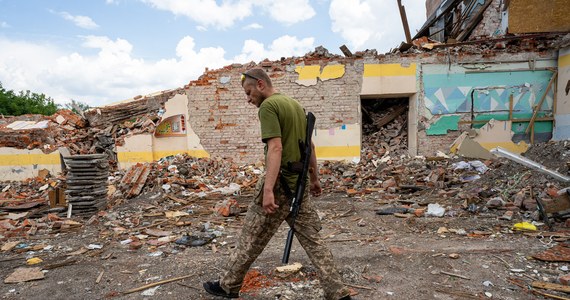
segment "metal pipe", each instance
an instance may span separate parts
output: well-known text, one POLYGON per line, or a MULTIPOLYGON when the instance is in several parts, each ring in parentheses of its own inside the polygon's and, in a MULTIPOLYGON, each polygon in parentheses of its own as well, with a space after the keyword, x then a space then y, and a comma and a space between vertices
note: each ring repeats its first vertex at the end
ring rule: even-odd
POLYGON ((570 182, 570 177, 568 177, 555 171, 548 169, 542 165, 529 159, 514 153, 510 152, 505 149, 500 147, 497 147, 490 150, 490 152, 496 155, 501 156, 521 164, 528 167, 532 169, 551 176, 563 182, 570 182))

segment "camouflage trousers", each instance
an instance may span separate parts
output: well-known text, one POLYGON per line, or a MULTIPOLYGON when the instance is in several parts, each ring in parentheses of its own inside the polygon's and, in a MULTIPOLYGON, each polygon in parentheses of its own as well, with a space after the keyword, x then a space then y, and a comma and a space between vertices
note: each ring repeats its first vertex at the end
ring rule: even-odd
MULTIPOLYGON (((279 181, 277 182, 274 190, 276 203, 279 207, 274 214, 267 214, 262 210, 264 177, 260 179, 256 187, 255 198, 249 206, 236 250, 231 256, 225 273, 220 280, 222 288, 227 292, 239 292, 245 276, 251 265, 261 253, 280 226, 284 221, 291 222, 289 199, 285 196, 279 181)), ((295 221, 295 236, 306 252, 317 271, 326 299, 339 299, 349 294, 349 290, 343 285, 340 275, 336 269, 331 252, 325 244, 320 235, 321 223, 316 211, 310 199, 308 189, 305 193, 299 213, 295 221)), ((284 243, 287 236, 283 236, 284 243)))

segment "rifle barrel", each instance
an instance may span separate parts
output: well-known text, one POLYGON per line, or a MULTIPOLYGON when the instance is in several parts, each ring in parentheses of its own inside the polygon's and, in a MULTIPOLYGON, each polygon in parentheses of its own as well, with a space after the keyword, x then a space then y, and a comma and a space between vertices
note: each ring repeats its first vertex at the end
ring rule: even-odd
POLYGON ((290 228, 289 232, 288 233, 287 239, 285 247, 285 250, 283 254, 282 261, 283 264, 288 264, 290 253, 292 245, 293 238, 294 234, 294 228, 290 228))
POLYGON ((312 142, 311 140, 316 118, 310 111, 307 115, 307 123, 304 154, 303 163, 303 169, 297 179, 295 195, 291 203, 291 211, 292 219, 290 223, 290 227, 282 259, 282 263, 287 264, 289 260, 289 257, 292 245, 293 237, 295 231, 294 226, 295 220, 300 209, 301 204, 305 192, 306 178, 307 180, 309 166, 312 153, 312 142))

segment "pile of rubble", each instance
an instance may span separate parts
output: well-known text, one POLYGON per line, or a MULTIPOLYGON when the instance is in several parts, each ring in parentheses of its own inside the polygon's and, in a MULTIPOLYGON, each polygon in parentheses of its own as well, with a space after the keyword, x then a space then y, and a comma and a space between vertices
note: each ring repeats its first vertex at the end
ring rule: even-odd
POLYGON ((71 155, 80 154, 86 154, 107 153, 112 164, 116 166, 115 145, 124 145, 124 138, 131 135, 146 133, 153 133, 161 118, 166 101, 176 94, 182 92, 181 90, 163 91, 155 96, 137 97, 132 101, 110 107, 100 107, 76 114, 70 110, 62 109, 52 116, 34 115, 26 115, 0 119, 0 147, 10 147, 18 149, 39 149, 46 153, 50 153, 62 147, 67 147, 71 155))
POLYGON ((384 182, 387 178, 384 168, 396 162, 408 157, 407 146, 407 107, 403 105, 390 105, 399 101, 375 101, 370 103, 363 103, 363 132, 361 158, 359 162, 348 163, 344 162, 327 161, 322 164, 321 171, 323 189, 327 192, 346 192, 351 195, 363 193, 377 192, 389 184, 384 182))
MULTIPOLYGON (((65 190, 66 178, 53 176, 43 172, 36 178, 23 182, 0 182, 0 239, 4 253, 27 253, 27 265, 39 264, 43 270, 77 263, 79 258, 96 257, 106 260, 116 255, 108 249, 122 249, 121 253, 136 253, 140 256, 165 258, 191 247, 196 251, 226 252, 236 240, 229 232, 240 227, 258 177, 264 172, 263 164, 240 166, 224 158, 196 158, 185 155, 175 155, 147 164, 137 164, 126 170, 113 171, 109 179, 108 207, 86 219, 73 214, 68 218, 52 213, 47 202, 51 192, 59 188, 65 190), (24 240, 33 237, 57 237, 58 233, 77 232, 83 229, 94 231, 98 242, 85 243, 85 237, 70 247, 54 249, 52 245, 24 240), (64 251, 66 259, 60 259, 64 251)), ((365 201, 379 205, 375 213, 379 215, 390 214, 400 218, 450 217, 483 215, 507 220, 534 220, 534 223, 516 223, 526 229, 545 221, 537 212, 536 199, 542 199, 547 206, 560 196, 562 185, 544 174, 530 171, 525 167, 505 159, 482 161, 465 160, 460 157, 408 157, 405 153, 405 112, 394 113, 395 109, 386 110, 383 115, 395 115, 391 122, 379 126, 377 121, 367 128, 362 158, 359 162, 325 162, 320 165, 321 179, 326 193, 334 192, 350 201, 365 201), (398 137, 402 140, 400 144, 389 143, 398 137)), ((311 299, 321 293, 314 275, 309 267, 283 280, 276 273, 254 270, 249 273, 242 292, 259 292, 286 295, 292 290, 311 299)), ((553 142, 533 146, 527 153, 527 157, 563 174, 569 173, 570 142, 553 142)), ((436 231, 440 235, 454 233, 458 235, 490 235, 485 231, 441 227, 436 231)), ((40 269, 36 275, 21 279, 16 269, 4 282, 17 282, 44 278, 40 269)), ((360 219, 357 226, 368 226, 360 219)))
MULTIPOLYGON (((342 193, 350 197, 372 199, 381 204, 424 210, 431 203, 455 208, 456 213, 477 213, 498 208, 501 214, 506 211, 505 218, 519 211, 537 212, 537 198, 548 204, 559 197, 560 184, 543 174, 530 171, 523 166, 506 160, 470 161, 457 156, 450 158, 443 154, 437 157, 410 157, 407 153, 407 108, 400 99, 363 103, 363 138, 361 160, 357 162, 323 162, 320 167, 321 181, 325 193, 342 193)), ((215 200, 210 209, 226 216, 242 211, 231 197, 251 195, 258 178, 264 171, 262 163, 240 166, 228 159, 218 158, 196 158, 185 155, 175 155, 148 164, 137 164, 126 170, 117 170, 111 165, 112 176, 108 178, 108 207, 116 206, 139 196, 157 195, 179 205, 196 200, 215 200)), ((145 106, 130 102, 113 107, 113 112, 100 113, 102 108, 87 112, 84 118, 65 109, 50 117, 37 117, 32 121, 25 122, 18 119, 8 119, 0 128, 0 146, 7 146, 7 142, 21 139, 1 139, 3 133, 7 136, 16 132, 30 138, 23 141, 27 147, 37 147, 47 151, 51 147, 68 146, 72 154, 106 153, 113 163, 114 147, 122 137, 142 132, 152 132, 165 102, 171 95, 167 93, 156 97, 146 97, 136 101, 146 101, 145 106), (132 107, 145 109, 135 113, 132 107)), ((66 205, 53 200, 64 192, 54 195, 54 191, 66 189, 66 178, 44 174, 23 184, 16 182, 0 183, 0 210, 4 211, 0 217, 12 229, 23 225, 28 218, 45 216, 49 213, 57 213, 61 216, 70 215, 63 209, 53 207, 66 205)), ((534 146, 526 153, 529 158, 538 160, 564 174, 568 174, 568 165, 559 165, 560 161, 568 161, 570 146, 567 141, 534 146)))
MULTIPOLYGON (((437 194, 446 198, 456 196, 463 200, 473 198, 475 191, 484 190, 487 196, 497 196, 495 191, 502 190, 502 196, 506 198, 513 197, 510 193, 526 188, 519 186, 526 181, 515 178, 517 185, 503 188, 495 180, 509 178, 508 172, 520 177, 525 173, 523 166, 517 166, 512 170, 502 170, 517 164, 501 161, 484 161, 484 165, 494 170, 485 175, 454 165, 462 158, 430 157, 409 158, 407 151, 406 106, 396 105, 381 109, 375 108, 375 104, 364 106, 364 115, 371 121, 363 125, 364 136, 360 162, 323 162, 320 169, 322 185, 325 192, 341 192, 353 197, 375 193, 375 197, 388 200, 410 198, 417 192, 438 190, 437 194), (460 187, 466 190, 459 194, 460 187)), ((263 164, 239 166, 230 160, 219 158, 209 159, 175 155, 150 164, 139 164, 126 171, 115 171, 110 180, 111 203, 134 197, 141 193, 162 192, 181 197, 203 197, 207 194, 232 194, 253 189, 258 177, 263 171, 263 164)), ((152 130, 153 118, 159 118, 146 111, 144 115, 126 120, 120 125, 108 125, 108 120, 94 118, 104 129, 97 127, 86 128, 85 120, 69 111, 62 110, 47 120, 47 129, 58 132, 55 145, 66 144, 75 153, 93 153, 110 152, 115 143, 115 137, 144 130, 152 130), (97 137, 93 142, 88 136, 97 137)), ((549 162, 555 162, 569 154, 564 143, 551 143, 530 148, 528 156, 542 158, 549 162), (559 147, 555 150, 544 152, 548 147, 559 147)), ((541 177, 533 182, 534 191, 543 191, 549 179, 537 174, 541 177)), ((29 193, 38 187, 31 185, 21 193, 29 193)), ((528 209, 536 208, 529 204, 519 207, 528 209)), ((552 165, 564 173, 568 168, 560 170, 560 166, 552 165)), ((39 197, 47 197, 46 189, 39 197)), ((5 123, 0 132, 7 132, 5 123)), ((118 114, 115 119, 124 118, 123 114, 118 114)), ((54 188, 60 182, 51 182, 54 188)), ((32 132, 38 128, 21 131, 32 132)), ((2 186, 6 190, 9 183, 2 186)), ((41 178, 34 181, 43 182, 41 178)), ((549 185, 556 186, 556 182, 549 185)))
POLYGON ((170 156, 151 164, 137 164, 125 171, 116 171, 111 178, 113 199, 126 199, 135 197, 141 193, 145 194, 152 193, 164 193, 181 197, 191 198, 195 197, 202 198, 207 196, 211 198, 221 197, 223 195, 228 195, 246 193, 253 189, 259 176, 263 171, 262 164, 239 166, 228 159, 218 158, 197 158, 182 154, 170 156))

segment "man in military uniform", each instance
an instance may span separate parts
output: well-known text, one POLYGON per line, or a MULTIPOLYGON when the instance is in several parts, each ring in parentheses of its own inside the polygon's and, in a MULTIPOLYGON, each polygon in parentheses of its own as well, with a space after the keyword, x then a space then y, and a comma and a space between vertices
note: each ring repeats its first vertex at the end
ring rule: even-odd
MULTIPOLYGON (((297 101, 285 95, 276 92, 268 75, 261 69, 252 69, 242 75, 242 86, 247 96, 248 102, 259 108, 258 113, 261 125, 262 142, 265 143, 266 175, 258 181, 255 194, 255 198, 249 206, 240 237, 238 247, 232 255, 225 272, 218 281, 208 282, 202 284, 208 293, 228 298, 237 298, 244 278, 251 265, 259 255, 276 232, 285 219, 291 225, 290 200, 286 195, 287 191, 294 191, 298 174, 286 168, 288 162, 296 162, 301 160, 301 152, 299 148, 299 141, 305 141, 307 121, 304 110, 297 101)), ((319 233, 321 226, 320 220, 309 196, 309 190, 306 190, 299 213, 295 221, 295 234, 316 269, 327 300, 350 299, 349 291, 343 284, 334 264, 332 253, 326 246, 319 233)), ((309 184, 312 196, 319 196, 322 192, 318 177, 317 162, 313 144, 313 149, 310 161, 309 184)))

